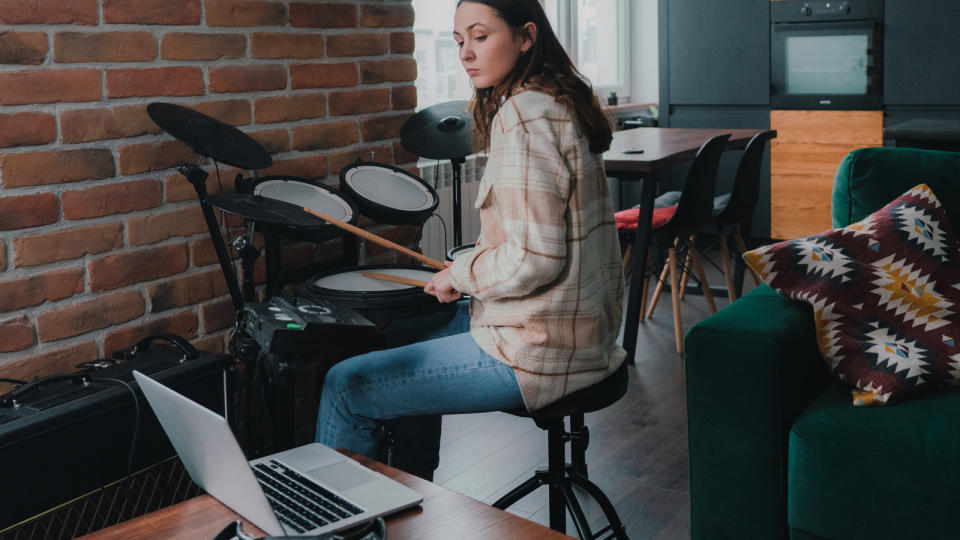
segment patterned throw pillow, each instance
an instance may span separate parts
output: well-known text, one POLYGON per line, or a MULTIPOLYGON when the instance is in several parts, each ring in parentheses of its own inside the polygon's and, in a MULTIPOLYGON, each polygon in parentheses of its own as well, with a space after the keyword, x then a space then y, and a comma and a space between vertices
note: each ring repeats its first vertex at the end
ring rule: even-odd
POLYGON ((921 184, 858 223, 812 236, 766 246, 744 254, 745 261, 775 290, 787 297, 808 302, 813 308, 819 348, 834 375, 853 386, 854 405, 882 405, 949 385, 960 385, 960 248, 946 214, 932 190, 921 184))

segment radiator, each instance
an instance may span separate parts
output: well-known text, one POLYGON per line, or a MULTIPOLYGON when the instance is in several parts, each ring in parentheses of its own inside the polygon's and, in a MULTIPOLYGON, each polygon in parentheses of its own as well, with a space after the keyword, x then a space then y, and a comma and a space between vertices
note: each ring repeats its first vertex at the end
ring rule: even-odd
MULTIPOLYGON (((428 219, 424 225, 420 246, 426 256, 439 260, 443 260, 448 249, 453 248, 453 202, 452 169, 450 161, 432 162, 421 162, 421 176, 427 183, 437 186, 439 205, 436 212, 442 219, 435 216, 428 219)), ((464 244, 474 243, 480 233, 479 215, 474 205, 485 162, 485 157, 470 156, 463 165, 461 186, 462 222, 461 237, 464 244)))

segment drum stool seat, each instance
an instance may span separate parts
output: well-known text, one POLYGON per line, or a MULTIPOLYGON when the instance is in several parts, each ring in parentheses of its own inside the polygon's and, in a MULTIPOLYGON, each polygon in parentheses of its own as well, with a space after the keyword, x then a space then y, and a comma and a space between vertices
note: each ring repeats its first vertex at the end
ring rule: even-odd
POLYGON ((603 534, 609 532, 612 538, 627 539, 624 527, 612 503, 599 487, 588 479, 585 458, 585 451, 589 442, 589 430, 584 424, 584 413, 597 411, 613 404, 626 393, 628 381, 627 363, 625 360, 615 372, 602 381, 573 393, 550 405, 532 412, 523 408, 504 411, 510 414, 532 418, 538 427, 548 432, 548 467, 537 470, 532 477, 493 503, 494 507, 504 510, 543 485, 549 486, 549 515, 550 529, 566 533, 566 510, 569 510, 579 536, 583 539, 599 538, 603 534), (595 533, 591 532, 585 515, 573 491, 572 486, 580 488, 594 498, 604 513, 608 526, 595 533), (566 463, 565 443, 571 442, 571 463, 566 463), (565 430, 565 417, 570 417, 570 431, 565 430))

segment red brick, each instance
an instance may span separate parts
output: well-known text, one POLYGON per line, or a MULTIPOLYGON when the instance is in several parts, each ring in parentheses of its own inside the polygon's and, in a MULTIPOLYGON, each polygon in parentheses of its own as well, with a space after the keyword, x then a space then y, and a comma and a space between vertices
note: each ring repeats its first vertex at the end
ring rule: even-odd
POLYGON ((226 283, 221 271, 219 269, 196 274, 170 279, 148 287, 146 293, 150 303, 150 313, 157 313, 181 307, 198 303, 228 294, 226 283))
POLYGON ((112 98, 166 96, 190 96, 203 95, 204 91, 203 75, 200 68, 183 66, 142 69, 112 69, 106 71, 106 85, 107 97, 112 98))
POLYGON ((69 110, 60 112, 61 141, 65 143, 74 143, 123 138, 160 133, 160 128, 148 117, 145 105, 133 105, 108 108, 69 110))
POLYGON ((385 88, 378 89, 356 90, 333 92, 328 97, 330 115, 335 116, 361 114, 385 111, 389 109, 390 90, 385 88))
POLYGON ((67 24, 96 25, 98 18, 98 0, 0 0, 0 24, 18 25, 33 24, 67 24))
POLYGON ((228 100, 206 102, 190 104, 186 106, 216 119, 221 122, 236 126, 248 125, 251 121, 250 106, 250 102, 245 99, 226 99, 228 100))
POLYGON ((97 254, 117 249, 123 245, 122 232, 119 223, 109 223, 94 226, 70 229, 15 238, 13 242, 14 254, 14 265, 18 267, 35 266, 59 261, 76 259, 88 254, 97 254))
POLYGON ((245 66, 227 66, 211 68, 209 73, 210 87, 210 92, 225 93, 250 92, 286 89, 287 84, 286 72, 283 65, 259 65, 245 66))
POLYGON ((293 127, 293 145, 296 150, 305 151, 346 146, 354 144, 359 141, 358 134, 358 123, 352 119, 344 121, 322 123, 293 127))
POLYGON ((414 10, 411 4, 408 3, 404 5, 389 5, 385 6, 377 5, 362 5, 360 11, 360 26, 365 27, 409 27, 413 25, 414 21, 414 10))
POLYGON ((281 128, 272 130, 252 131, 247 133, 271 154, 283 153, 290 150, 290 134, 286 128, 281 128))
POLYGON ((156 143, 145 143, 120 146, 118 152, 119 174, 124 175, 130 175, 173 168, 185 162, 197 162, 197 156, 190 147, 176 140, 156 143))
MULTIPOLYGON (((0 64, 10 64, 33 65, 41 64, 46 57, 48 49, 46 33, 40 32, 8 32, 0 32, 0 64)), ((0 13, 0 18, 4 17, 0 13)))
POLYGON ((200 307, 201 317, 203 332, 207 334, 226 328, 232 327, 236 319, 236 313, 231 299, 227 299, 206 303, 200 307))
POLYGON ((411 115, 406 113, 384 116, 375 116, 362 118, 360 122, 362 140, 366 142, 387 139, 399 138, 401 128, 404 123, 411 115))
POLYGON ((188 247, 189 255, 191 264, 195 267, 201 267, 219 263, 212 240, 208 237, 191 241, 188 247))
POLYGON ((251 37, 251 57, 256 58, 281 59, 307 59, 324 57, 324 36, 320 34, 294 34, 274 32, 254 32, 251 37))
POLYGON ((227 336, 223 333, 222 335, 202 338, 194 340, 191 343, 197 350, 217 354, 223 354, 227 349, 224 341, 227 336))
POLYGON ((105 296, 42 313, 37 318, 38 337, 41 343, 56 341, 123 323, 141 316, 145 313, 145 302, 139 291, 128 291, 105 296))
POLYGON ((413 32, 392 32, 389 37, 390 47, 390 52, 393 54, 412 54, 415 49, 415 37, 413 32))
POLYGON ((282 26, 286 24, 286 15, 283 3, 272 3, 259 1, 239 0, 205 0, 205 16, 207 25, 212 27, 223 26, 241 27, 262 26, 282 26))
POLYGON ((0 114, 0 148, 5 147, 24 146, 45 144, 53 141, 56 137, 56 121, 52 114, 33 112, 24 112, 11 114, 0 114))
POLYGON ((411 82, 416 80, 417 76, 417 66, 416 61, 412 58, 400 58, 395 60, 383 61, 365 61, 360 63, 361 82, 364 84, 376 84, 384 82, 411 82))
POLYGON ((112 153, 104 149, 88 149, 86 150, 57 150, 0 155, 0 169, 3 175, 3 187, 8 188, 65 183, 84 180, 114 177, 115 171, 112 153))
POLYGON ((388 36, 384 34, 358 33, 350 33, 348 34, 341 34, 331 35, 327 37, 327 56, 332 57, 347 57, 370 56, 385 55, 388 51, 388 36))
POLYGON ((254 118, 256 123, 260 124, 295 121, 303 119, 323 117, 326 113, 326 95, 319 94, 304 94, 285 96, 258 98, 254 103, 254 118))
POLYGON ((61 300, 84 292, 83 272, 79 269, 68 268, 40 274, 34 274, 27 277, 0 282, 0 312, 8 312, 20 310, 47 302, 61 300))
POLYGON ((59 218, 59 204, 56 196, 51 193, 40 193, 31 195, 0 197, 0 231, 22 229, 55 223, 59 218))
POLYGON ((140 322, 130 327, 110 332, 104 339, 103 346, 105 355, 109 356, 119 350, 131 347, 143 339, 152 336, 163 333, 172 333, 189 340, 197 336, 198 318, 192 311, 182 311, 177 314, 154 320, 140 322))
POLYGON ((315 156, 301 157, 283 160, 275 160, 273 165, 269 168, 263 171, 263 176, 270 175, 280 175, 291 176, 313 180, 325 178, 328 170, 327 157, 324 155, 313 155, 315 156))
POLYGON ((135 246, 150 244, 176 237, 189 236, 207 231, 206 225, 199 205, 191 205, 189 207, 161 213, 153 212, 146 215, 129 218, 126 222, 127 236, 129 244, 135 246))
MULTIPOLYGON (((194 187, 182 174, 173 174, 165 179, 165 202, 180 202, 190 200, 197 200, 197 195, 194 187)), ((205 183, 207 193, 212 195, 221 192, 221 184, 223 188, 222 192, 229 193, 234 192, 233 180, 238 171, 236 169, 220 167, 221 182, 218 183, 215 170, 206 169, 210 174, 205 183)))
POLYGON ((241 34, 210 34, 173 32, 164 35, 161 44, 161 55, 164 60, 214 60, 224 58, 242 58, 246 53, 247 38, 241 34))
POLYGON ((411 153, 401 146, 399 140, 393 144, 393 153, 394 159, 393 163, 398 164, 415 163, 419 161, 419 156, 411 153))
POLYGON ((415 109, 417 105, 417 91, 415 86, 394 86, 391 91, 392 110, 398 110, 415 109))
POLYGON ((34 329, 26 315, 16 318, 4 321, 0 321, 0 353, 7 353, 21 351, 29 348, 34 345, 34 329))
POLYGON ((6 242, 0 239, 0 271, 6 270, 7 266, 7 255, 6 242))
POLYGON ((145 32, 60 32, 54 35, 54 61, 60 63, 83 62, 135 62, 150 61, 156 59, 158 50, 156 41, 152 34, 145 32))
POLYGON ((349 87, 356 86, 359 81, 356 63, 341 63, 337 64, 312 64, 290 65, 291 86, 293 89, 314 88, 349 87))
POLYGON ((392 156, 390 146, 379 146, 371 148, 352 149, 336 153, 329 155, 329 159, 331 175, 338 175, 343 168, 359 159, 363 161, 373 161, 381 163, 392 163, 392 156), (372 159, 371 152, 373 153, 372 159))
POLYGON ((201 0, 103 0, 103 12, 104 22, 108 24, 183 25, 198 25, 201 21, 201 0))
POLYGON ((102 96, 101 73, 96 69, 71 69, 69 70, 42 70, 0 73, 0 105, 17 105, 62 102, 76 102, 99 101, 102 96))
POLYGON ((357 7, 353 4, 317 4, 298 2, 290 3, 290 25, 296 27, 329 28, 355 27, 357 23, 357 7))
POLYGON ((161 183, 153 178, 133 182, 113 183, 81 190, 67 191, 61 195, 64 220, 84 219, 116 214, 126 213, 158 207, 162 204, 161 183))
POLYGON ((112 255, 90 262, 88 266, 91 287, 91 291, 95 292, 114 289, 137 283, 148 281, 177 274, 185 271, 187 267, 186 248, 181 243, 159 247, 112 255))

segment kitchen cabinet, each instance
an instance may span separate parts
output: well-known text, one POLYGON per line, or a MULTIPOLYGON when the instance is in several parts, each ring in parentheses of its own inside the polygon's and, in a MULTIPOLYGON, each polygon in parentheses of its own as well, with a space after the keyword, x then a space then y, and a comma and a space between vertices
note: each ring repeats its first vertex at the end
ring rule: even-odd
POLYGON ((889 105, 960 105, 960 24, 960 3, 955 0, 885 0, 884 73, 884 104, 889 105))

